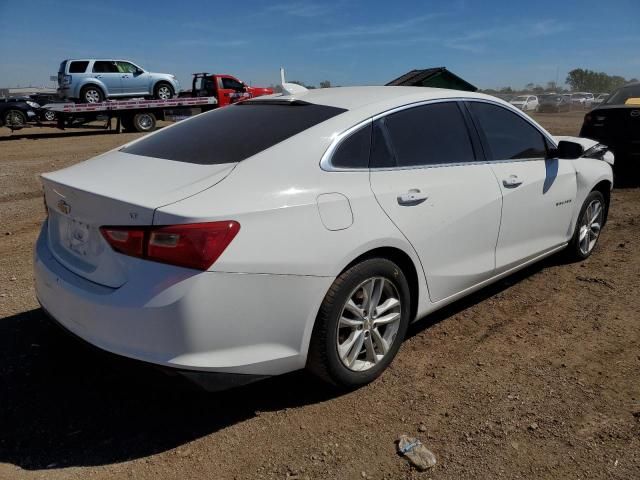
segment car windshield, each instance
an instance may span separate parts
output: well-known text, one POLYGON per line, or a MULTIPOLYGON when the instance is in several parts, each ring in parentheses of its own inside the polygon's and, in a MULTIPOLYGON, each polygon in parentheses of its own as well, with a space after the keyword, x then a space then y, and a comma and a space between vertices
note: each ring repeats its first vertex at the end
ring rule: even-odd
POLYGON ((609 97, 602 103, 609 105, 623 105, 632 103, 635 105, 640 104, 640 84, 620 88, 609 97), (635 102, 630 102, 631 99, 635 99, 635 102))
POLYGON ((214 164, 237 163, 279 143, 305 130, 346 111, 345 109, 302 102, 253 101, 241 103, 212 111, 175 125, 122 149, 126 153, 189 163, 210 165, 214 164))

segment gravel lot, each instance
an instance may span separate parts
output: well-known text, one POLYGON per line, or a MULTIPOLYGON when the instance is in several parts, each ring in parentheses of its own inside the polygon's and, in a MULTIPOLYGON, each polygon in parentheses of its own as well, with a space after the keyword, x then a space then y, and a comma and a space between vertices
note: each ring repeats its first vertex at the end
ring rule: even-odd
MULTIPOLYGON (((37 129, 12 134, 0 132, 0 479, 172 478, 197 479, 307 478, 312 479, 410 478, 457 479, 475 478, 640 479, 640 189, 615 190, 610 217, 594 255, 583 264, 567 264, 553 257, 420 321, 412 329, 392 367, 374 384, 347 394, 338 393, 300 372, 221 394, 208 394, 194 389, 176 377, 168 377, 150 368, 90 350, 68 338, 47 322, 34 297, 31 252, 44 213, 38 174, 88 159, 140 134, 69 133, 37 129), (402 433, 419 436, 439 459, 431 472, 418 473, 395 453, 394 441, 402 433)), ((583 113, 536 115, 537 119, 555 134, 577 134, 583 113)))

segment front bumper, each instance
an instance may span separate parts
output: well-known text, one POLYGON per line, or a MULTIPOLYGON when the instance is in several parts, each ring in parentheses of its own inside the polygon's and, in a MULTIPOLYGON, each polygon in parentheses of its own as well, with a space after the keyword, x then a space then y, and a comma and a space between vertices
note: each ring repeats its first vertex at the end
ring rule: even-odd
POLYGON ((133 262, 127 282, 121 287, 113 289, 90 282, 67 269, 54 258, 47 246, 46 221, 36 244, 34 260, 36 294, 43 308, 65 329, 102 350, 169 368, 193 371, 258 375, 276 375, 303 368, 306 361, 308 343, 319 306, 332 281, 329 277, 201 272, 128 257, 122 261, 133 262))

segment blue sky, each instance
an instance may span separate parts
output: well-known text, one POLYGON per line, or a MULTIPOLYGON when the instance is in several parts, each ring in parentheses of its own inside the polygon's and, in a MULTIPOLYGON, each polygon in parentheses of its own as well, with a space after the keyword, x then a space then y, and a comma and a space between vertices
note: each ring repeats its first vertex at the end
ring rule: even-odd
POLYGON ((350 1, 279 0, 272 2, 245 0, 224 6, 222 2, 145 0, 136 1, 0 0, 0 86, 49 85, 49 75, 54 75, 61 60, 76 57, 115 57, 129 59, 152 71, 175 73, 185 87, 194 71, 229 73, 255 85, 278 83, 278 68, 285 65, 288 79, 317 84, 324 79, 340 85, 382 84, 413 68, 444 66, 480 87, 523 86, 529 82, 544 84, 558 76, 562 84, 568 70, 579 67, 630 77, 640 77, 640 0, 543 0, 523 2, 514 0, 350 1))

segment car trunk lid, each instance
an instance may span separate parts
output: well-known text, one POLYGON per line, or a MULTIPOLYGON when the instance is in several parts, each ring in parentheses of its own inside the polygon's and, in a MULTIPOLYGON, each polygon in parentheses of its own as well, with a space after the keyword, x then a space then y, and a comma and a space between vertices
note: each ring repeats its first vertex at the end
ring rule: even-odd
POLYGON ((129 264, 120 254, 113 251, 100 232, 100 226, 147 226, 153 224, 154 213, 156 209, 193 195, 222 181, 233 169, 236 164, 221 164, 209 165, 191 164, 118 152, 110 152, 93 159, 56 172, 44 174, 42 178, 46 205, 49 213, 48 226, 48 237, 50 249, 59 262, 75 273, 93 282, 110 287, 116 288, 127 282, 129 264))

